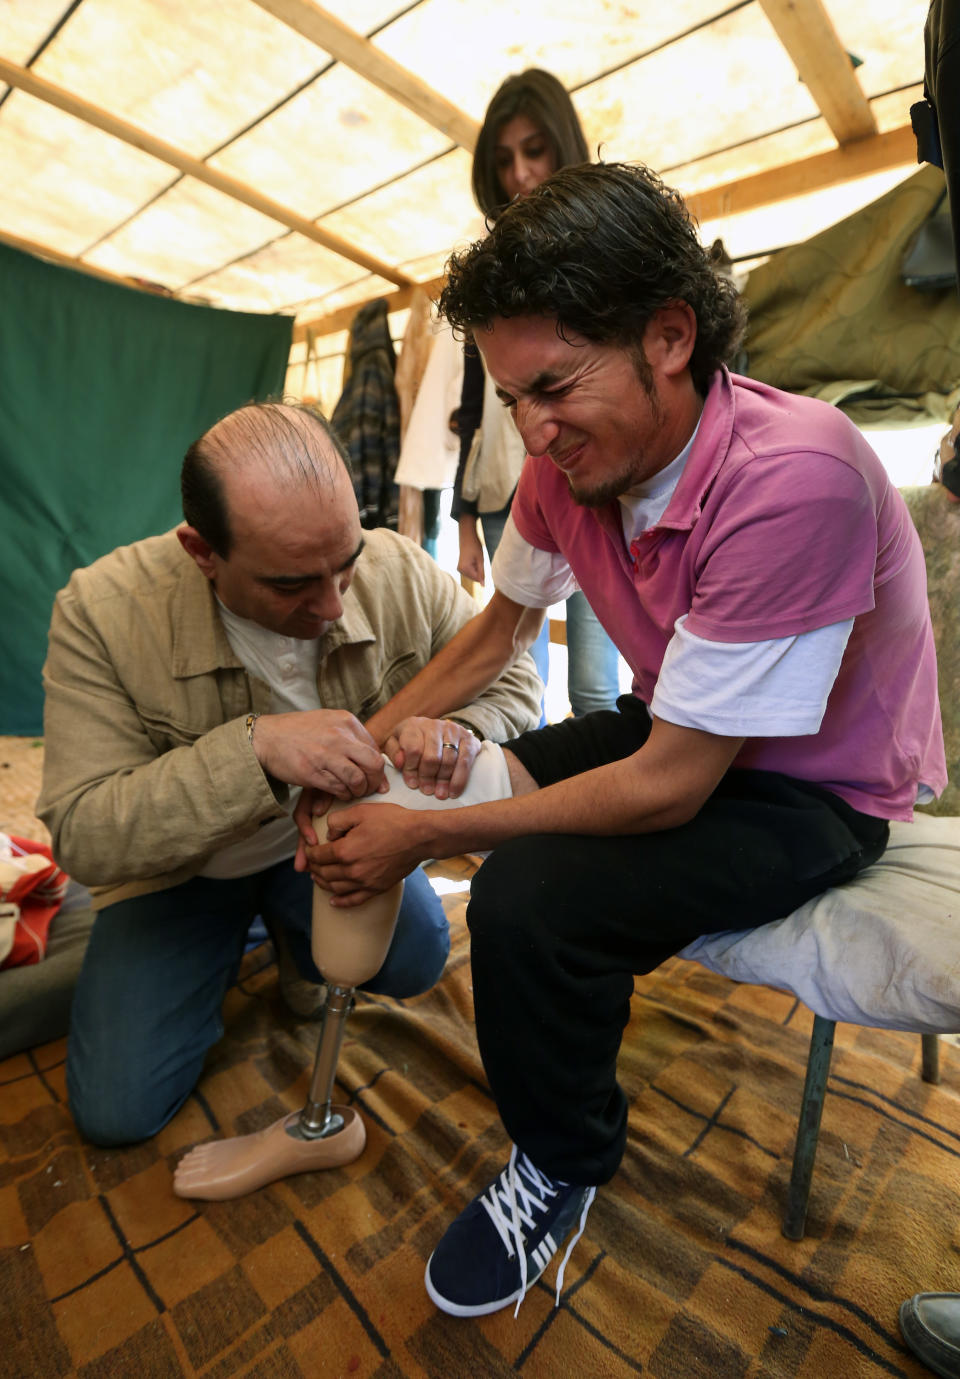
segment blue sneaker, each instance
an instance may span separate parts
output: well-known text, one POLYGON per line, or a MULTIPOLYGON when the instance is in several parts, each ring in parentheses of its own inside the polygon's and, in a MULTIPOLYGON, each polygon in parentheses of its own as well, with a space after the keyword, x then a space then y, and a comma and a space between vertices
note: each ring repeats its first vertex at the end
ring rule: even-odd
POLYGON ((477 1316, 491 1313, 516 1301, 516 1312, 526 1292, 538 1280, 579 1217, 579 1226, 565 1253, 557 1275, 556 1296, 558 1304, 566 1263, 583 1230, 597 1188, 572 1185, 548 1178, 514 1147, 508 1165, 494 1183, 472 1201, 450 1226, 428 1261, 424 1280, 429 1296, 442 1311, 455 1316, 477 1316))

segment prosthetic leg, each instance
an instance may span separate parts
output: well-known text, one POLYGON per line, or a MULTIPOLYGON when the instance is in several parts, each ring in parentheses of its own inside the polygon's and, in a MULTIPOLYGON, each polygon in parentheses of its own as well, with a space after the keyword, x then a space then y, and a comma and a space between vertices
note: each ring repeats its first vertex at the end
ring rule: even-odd
MULTIPOLYGON (((402 883, 352 910, 335 910, 324 890, 314 887, 312 919, 312 957, 329 985, 310 1090, 304 1107, 254 1134, 203 1144, 188 1152, 175 1169, 173 1191, 180 1197, 222 1200, 237 1197, 290 1174, 341 1166, 358 1158, 365 1146, 366 1130, 355 1109, 332 1104, 332 1094, 345 1022, 356 986, 372 978, 382 966, 391 942, 402 895, 402 883)), ((499 746, 485 742, 474 764, 467 790, 457 800, 441 800, 410 790, 390 763, 386 768, 390 791, 366 798, 363 803, 397 803, 409 808, 447 809, 503 798, 511 793, 505 760, 499 746)), ((325 842, 328 815, 314 820, 318 837, 325 842)), ((329 812, 350 806, 336 802, 329 812)))

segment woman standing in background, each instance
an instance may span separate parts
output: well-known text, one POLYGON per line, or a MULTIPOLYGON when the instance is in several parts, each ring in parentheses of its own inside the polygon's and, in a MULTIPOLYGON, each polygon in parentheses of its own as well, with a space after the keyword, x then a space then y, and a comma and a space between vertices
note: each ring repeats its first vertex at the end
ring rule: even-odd
MULTIPOLYGON (((555 76, 538 68, 507 77, 490 101, 477 141, 472 168, 472 190, 479 208, 490 221, 514 198, 529 194, 561 166, 590 161, 585 139, 571 98, 555 76)), ((512 419, 497 399, 475 347, 466 346, 464 380, 458 419, 460 459, 451 511, 459 526, 459 573, 482 584, 484 580, 484 556, 477 528, 478 516, 491 562, 501 538, 524 457, 524 448, 512 419)), ((569 701, 575 716, 614 706, 618 692, 618 652, 580 591, 566 599, 569 701)), ((532 650, 541 677, 547 681, 549 630, 546 622, 532 650)))

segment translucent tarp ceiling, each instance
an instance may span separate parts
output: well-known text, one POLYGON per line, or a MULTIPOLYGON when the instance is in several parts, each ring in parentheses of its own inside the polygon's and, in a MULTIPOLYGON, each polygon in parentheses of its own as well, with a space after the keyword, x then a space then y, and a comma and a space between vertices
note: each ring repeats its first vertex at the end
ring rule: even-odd
MULTIPOLYGON (((469 189, 470 155, 444 132, 250 0, 8 0, 0 3, 0 56, 224 173, 416 281, 435 277, 453 243, 479 226, 469 189)), ((613 0, 427 1, 401 6, 370 0, 330 0, 325 9, 477 123, 503 77, 529 66, 546 66, 571 89, 591 146, 605 158, 642 159, 689 195, 829 152, 838 144, 759 1, 677 0, 668 5, 613 0)), ((23 90, 0 85, 0 231, 117 274, 157 282, 178 294, 241 310, 290 312, 308 320, 392 288, 392 284, 280 222, 23 90)), ((920 93, 926 0, 824 0, 841 45, 860 62, 855 73, 881 134, 909 124, 909 105, 920 93)), ((723 236, 729 253, 743 259, 814 233, 908 175, 909 155, 865 175, 794 193, 747 213, 711 216, 702 224, 705 237, 723 236)))

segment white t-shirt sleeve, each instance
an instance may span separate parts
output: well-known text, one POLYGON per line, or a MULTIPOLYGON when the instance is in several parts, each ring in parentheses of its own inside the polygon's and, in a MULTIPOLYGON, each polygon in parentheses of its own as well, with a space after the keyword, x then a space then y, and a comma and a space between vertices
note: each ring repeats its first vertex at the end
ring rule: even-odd
POLYGON ((562 554, 542 550, 531 545, 519 533, 511 514, 507 519, 491 568, 491 574, 495 588, 513 601, 528 607, 545 609, 564 600, 579 587, 567 560, 562 554))
POLYGON ((809 735, 818 732, 853 624, 852 618, 801 634, 761 642, 725 643, 708 641, 685 629, 686 616, 679 618, 666 651, 650 709, 654 715, 675 724, 730 737, 783 737, 809 735))

